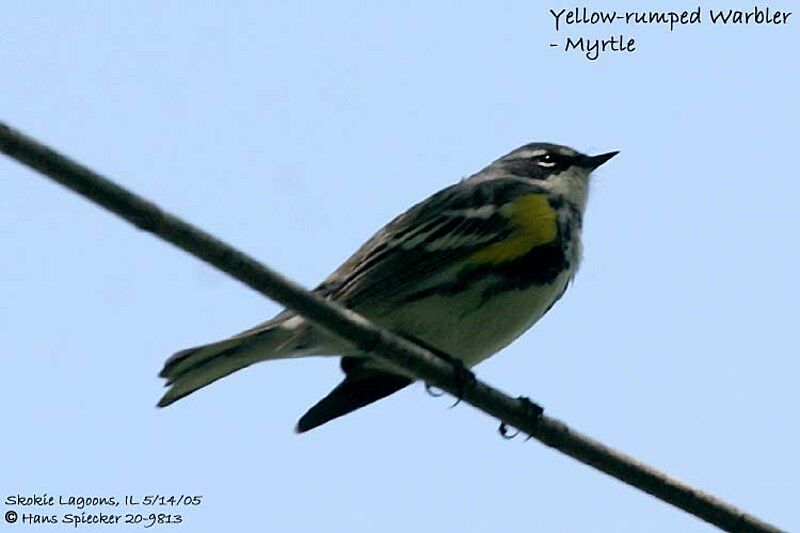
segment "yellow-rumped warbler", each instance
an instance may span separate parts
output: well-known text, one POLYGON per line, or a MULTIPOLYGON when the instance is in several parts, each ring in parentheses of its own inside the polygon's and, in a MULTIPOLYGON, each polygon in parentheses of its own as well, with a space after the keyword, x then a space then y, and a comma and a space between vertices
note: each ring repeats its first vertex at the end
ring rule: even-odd
MULTIPOLYGON (((565 146, 534 142, 510 152, 481 171, 415 205, 379 231, 313 291, 351 309, 382 326, 471 367, 505 347, 540 319, 564 293, 578 266, 581 252, 580 234, 591 172, 618 152, 587 156, 565 146)), ((345 379, 298 420, 297 432, 304 432, 396 392, 413 382, 413 378, 393 372, 380 362, 357 352, 340 340, 316 328, 299 315, 285 310, 267 322, 225 340, 180 351, 167 360, 161 374, 170 388, 157 404, 163 407, 223 377, 259 361, 317 355, 340 355, 345 379)))

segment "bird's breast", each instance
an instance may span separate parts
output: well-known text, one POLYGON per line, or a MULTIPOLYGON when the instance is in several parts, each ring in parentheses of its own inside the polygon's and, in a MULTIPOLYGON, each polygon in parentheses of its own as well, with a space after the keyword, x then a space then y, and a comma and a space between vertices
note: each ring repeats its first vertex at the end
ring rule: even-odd
POLYGON ((430 278, 426 284, 397 305, 374 314, 364 309, 365 316, 392 330, 410 335, 453 356, 461 359, 469 366, 475 365, 508 345, 538 321, 562 295, 577 269, 580 253, 580 226, 561 223, 558 237, 550 243, 535 247, 522 256, 500 264, 455 267, 430 278))

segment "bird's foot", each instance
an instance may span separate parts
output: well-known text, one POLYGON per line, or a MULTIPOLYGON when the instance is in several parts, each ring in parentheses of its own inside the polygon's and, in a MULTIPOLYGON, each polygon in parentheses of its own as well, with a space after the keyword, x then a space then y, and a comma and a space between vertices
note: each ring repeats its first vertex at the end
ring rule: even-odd
MULTIPOLYGON (((453 369, 457 391, 456 398, 456 402, 449 407, 454 407, 460 403, 465 393, 470 389, 475 386, 477 379, 474 374, 465 365, 463 361, 413 336, 402 333, 398 334, 410 341, 415 343, 429 351, 439 358, 449 363, 453 369)), ((433 397, 440 397, 444 393, 427 383, 425 385, 426 392, 433 397)))
POLYGON ((449 407, 452 408, 458 405, 462 400, 467 391, 475 387, 477 379, 474 373, 466 367, 463 361, 459 359, 450 358, 449 362, 452 366, 455 380, 457 394, 456 395, 456 401, 449 407))
POLYGON ((434 386, 427 383, 424 384, 426 392, 431 396, 436 398, 440 397, 444 395, 444 391, 435 387, 434 386))
POLYGON ((505 439, 510 440, 514 438, 519 434, 518 430, 514 429, 512 434, 510 427, 505 422, 501 422, 498 428, 498 432, 500 433, 501 437, 505 439))
MULTIPOLYGON (((452 365, 457 389, 456 396, 456 401, 449 407, 452 408, 459 404, 468 390, 475 386, 477 379, 473 372, 466 368, 464 364, 461 360, 455 359, 448 356, 447 361, 452 365)), ((425 385, 426 392, 433 397, 441 397, 445 392, 427 383, 425 385)))
MULTIPOLYGON (((533 402, 528 398, 524 396, 520 396, 518 399, 522 405, 526 412, 526 416, 531 419, 539 420, 542 417, 544 410, 541 406, 533 402)), ((504 439, 513 439, 519 434, 519 430, 515 429, 513 433, 510 432, 509 425, 505 422, 501 422, 498 431, 504 439)), ((532 434, 527 436, 526 441, 532 438, 532 434)))

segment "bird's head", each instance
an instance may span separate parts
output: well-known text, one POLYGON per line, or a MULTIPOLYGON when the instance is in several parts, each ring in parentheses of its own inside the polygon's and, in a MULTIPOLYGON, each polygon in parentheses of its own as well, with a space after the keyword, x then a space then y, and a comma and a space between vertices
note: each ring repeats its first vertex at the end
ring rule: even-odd
POLYGON ((588 191, 589 175, 598 167, 616 155, 617 151, 591 156, 583 154, 569 147, 547 143, 531 143, 518 148, 498 159, 473 177, 479 179, 492 179, 504 177, 516 177, 534 182, 542 188, 572 202, 582 209, 585 205, 588 191))

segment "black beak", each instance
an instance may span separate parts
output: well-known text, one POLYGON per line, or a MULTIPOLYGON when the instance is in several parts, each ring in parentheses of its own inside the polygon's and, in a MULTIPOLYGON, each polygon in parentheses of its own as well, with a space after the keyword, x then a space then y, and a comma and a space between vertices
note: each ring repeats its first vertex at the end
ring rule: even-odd
POLYGON ((611 152, 594 156, 585 156, 585 160, 580 163, 585 167, 593 170, 597 168, 612 158, 620 152, 618 151, 611 152))

